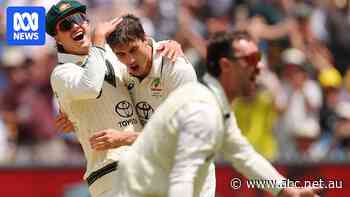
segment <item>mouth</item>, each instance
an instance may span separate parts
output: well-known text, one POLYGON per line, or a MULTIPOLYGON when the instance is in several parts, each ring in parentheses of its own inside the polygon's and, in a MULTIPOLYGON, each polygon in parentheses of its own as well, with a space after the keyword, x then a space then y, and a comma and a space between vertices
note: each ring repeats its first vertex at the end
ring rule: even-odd
POLYGON ((83 31, 79 31, 75 32, 72 36, 72 39, 75 41, 79 41, 83 40, 84 36, 85 35, 83 31))
POLYGON ((138 65, 134 64, 135 65, 130 65, 128 66, 129 70, 133 72, 138 71, 136 70, 140 67, 138 65))

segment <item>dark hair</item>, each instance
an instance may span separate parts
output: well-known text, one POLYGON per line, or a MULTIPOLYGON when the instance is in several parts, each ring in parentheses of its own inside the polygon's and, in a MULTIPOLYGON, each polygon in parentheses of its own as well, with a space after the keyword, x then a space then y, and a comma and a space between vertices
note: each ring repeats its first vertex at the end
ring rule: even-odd
POLYGON ((56 47, 58 52, 61 53, 66 53, 65 49, 64 49, 63 45, 62 45, 57 42, 56 43, 56 47))
POLYGON ((122 16, 122 21, 116 28, 107 38, 107 43, 111 46, 121 44, 126 44, 133 41, 140 40, 144 41, 145 39, 145 33, 139 18, 131 14, 127 14, 127 15, 122 16))
POLYGON ((233 59, 235 58, 234 51, 232 47, 232 43, 237 40, 241 40, 242 39, 251 41, 252 39, 248 32, 244 31, 235 31, 233 32, 218 32, 213 34, 209 40, 207 48, 207 67, 208 73, 217 78, 219 77, 221 73, 221 69, 219 63, 220 59, 224 57, 228 58, 233 59))

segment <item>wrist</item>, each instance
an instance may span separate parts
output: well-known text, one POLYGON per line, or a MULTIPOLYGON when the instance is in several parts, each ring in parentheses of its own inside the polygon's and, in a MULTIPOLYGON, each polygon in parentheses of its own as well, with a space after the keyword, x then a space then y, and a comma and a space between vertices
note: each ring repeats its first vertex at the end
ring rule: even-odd
POLYGON ((139 134, 140 133, 130 131, 130 133, 129 131, 127 135, 128 135, 126 142, 127 140, 127 145, 130 145, 134 143, 134 142, 137 138, 139 134))
POLYGON ((95 30, 93 34, 92 41, 93 45, 101 47, 104 47, 106 42, 106 38, 105 33, 101 32, 95 30))

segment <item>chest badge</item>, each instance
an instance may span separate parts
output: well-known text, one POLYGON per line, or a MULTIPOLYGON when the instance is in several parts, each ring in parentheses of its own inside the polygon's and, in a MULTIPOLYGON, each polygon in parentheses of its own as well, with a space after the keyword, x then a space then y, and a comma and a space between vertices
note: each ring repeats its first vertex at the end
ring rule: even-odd
POLYGON ((158 77, 159 78, 154 78, 151 83, 150 85, 150 89, 152 94, 152 96, 159 96, 160 98, 163 89, 162 86, 160 78, 158 77))

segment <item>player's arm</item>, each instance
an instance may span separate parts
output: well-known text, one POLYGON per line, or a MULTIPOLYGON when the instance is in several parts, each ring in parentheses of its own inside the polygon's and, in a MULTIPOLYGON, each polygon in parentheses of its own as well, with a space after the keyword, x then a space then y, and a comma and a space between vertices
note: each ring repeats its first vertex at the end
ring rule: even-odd
POLYGON ((97 98, 100 95, 106 71, 105 60, 105 54, 106 52, 104 48, 106 36, 113 30, 120 21, 116 19, 97 25, 92 38, 93 46, 90 48, 87 60, 83 66, 78 66, 72 63, 68 63, 61 65, 57 66, 52 74, 51 79, 52 86, 59 99, 68 98, 72 100, 89 99, 97 98))
POLYGON ((89 140, 92 149, 100 151, 103 151, 114 148, 117 148, 121 146, 131 145, 137 138, 139 134, 138 132, 130 131, 119 131, 112 129, 104 129, 106 130, 102 130, 98 131, 91 136, 89 140))
MULTIPOLYGON (((285 185, 282 180, 287 180, 283 176, 279 174, 277 170, 264 158, 256 152, 246 139, 241 133, 238 127, 233 113, 232 112, 230 116, 231 120, 228 126, 228 130, 225 134, 224 140, 224 156, 227 160, 231 161, 236 170, 237 170, 245 176, 250 179, 261 180, 272 180, 278 184, 285 185)), ((283 197, 317 197, 316 192, 320 190, 320 188, 295 188, 291 187, 285 188, 280 187, 276 188, 268 187, 263 188, 270 192, 276 196, 283 197)))
MULTIPOLYGON (((285 178, 277 172, 277 170, 264 158, 254 150, 247 140, 241 133, 240 129, 238 127, 233 113, 231 112, 229 121, 227 127, 227 132, 225 132, 224 143, 223 150, 225 159, 231 161, 236 170, 237 170, 245 176, 250 179, 265 180, 274 180, 278 183, 282 183, 285 178)), ((267 187, 266 189, 276 195, 282 190, 279 188, 271 188, 267 187)))
POLYGON ((212 109, 211 106, 205 103, 191 103, 178 111, 170 124, 174 127, 178 127, 179 131, 174 159, 174 163, 169 178, 169 185, 168 197, 175 197, 179 196, 184 197, 192 197, 194 194, 194 185, 195 177, 197 176, 199 168, 206 163, 211 161, 214 154, 213 145, 214 147, 214 137, 216 129, 218 128, 216 120, 218 112, 212 109))

